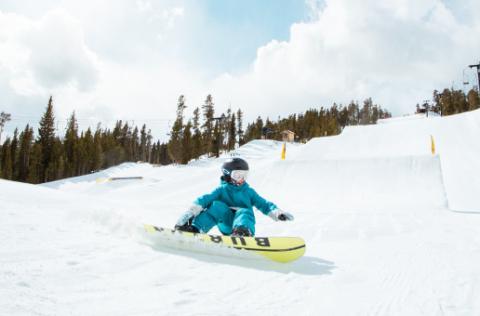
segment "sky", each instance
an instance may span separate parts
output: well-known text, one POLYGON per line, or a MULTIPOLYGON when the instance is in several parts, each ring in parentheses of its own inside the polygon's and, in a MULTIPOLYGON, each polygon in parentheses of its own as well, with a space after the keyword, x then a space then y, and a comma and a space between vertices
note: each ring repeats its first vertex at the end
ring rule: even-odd
POLYGON ((212 0, 122 0, 84 1, 64 0, 24 1, 0 0, 0 110, 13 114, 6 130, 10 135, 15 126, 23 129, 26 124, 37 124, 47 104, 49 96, 53 96, 59 134, 63 133, 67 119, 74 110, 82 127, 102 125, 107 128, 120 119, 139 125, 146 123, 156 138, 164 139, 174 119, 178 97, 185 94, 187 105, 186 116, 190 117, 195 107, 202 105, 207 95, 212 94, 218 113, 241 108, 248 122, 259 116, 273 119, 317 107, 348 103, 353 100, 361 102, 368 97, 397 116, 413 112, 416 104, 431 99, 433 89, 452 87, 466 89, 476 84, 475 73, 466 66, 480 60, 480 20, 474 13, 480 11, 480 2, 473 0, 391 0, 387 1, 311 0, 216 1, 212 0), (464 78, 470 85, 463 85, 464 78))

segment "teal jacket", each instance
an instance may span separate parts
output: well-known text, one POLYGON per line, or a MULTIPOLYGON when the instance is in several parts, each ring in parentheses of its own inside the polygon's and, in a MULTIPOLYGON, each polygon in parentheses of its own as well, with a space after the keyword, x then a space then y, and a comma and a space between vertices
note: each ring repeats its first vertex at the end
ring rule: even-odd
POLYGON ((214 201, 221 201, 230 207, 235 208, 248 208, 252 210, 253 206, 260 210, 265 215, 278 208, 275 204, 263 198, 252 188, 246 182, 239 186, 234 185, 222 180, 220 186, 210 193, 202 196, 196 199, 195 203, 207 209, 214 201))

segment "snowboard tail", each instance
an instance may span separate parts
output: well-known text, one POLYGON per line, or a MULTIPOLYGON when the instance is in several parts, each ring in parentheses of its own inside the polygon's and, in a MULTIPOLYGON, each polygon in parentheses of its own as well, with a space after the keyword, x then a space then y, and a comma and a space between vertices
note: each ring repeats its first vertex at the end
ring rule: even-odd
MULTIPOLYGON (((247 237, 231 236, 213 235, 197 233, 183 232, 145 224, 144 227, 147 233, 159 241, 162 241, 164 245, 176 248, 186 248, 185 245, 193 245, 192 250, 202 252, 208 252, 209 248, 213 249, 218 248, 228 249, 236 252, 240 251, 269 259, 273 261, 285 263, 296 260, 303 256, 306 248, 304 240, 298 237, 247 237)), ((221 252, 226 255, 233 254, 233 252, 221 252)))

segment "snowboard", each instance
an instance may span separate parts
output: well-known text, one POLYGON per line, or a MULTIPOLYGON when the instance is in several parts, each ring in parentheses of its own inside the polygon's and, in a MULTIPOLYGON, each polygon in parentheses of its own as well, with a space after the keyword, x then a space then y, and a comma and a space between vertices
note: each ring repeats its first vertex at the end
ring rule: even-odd
POLYGON ((215 235, 185 232, 144 224, 145 230, 153 243, 172 248, 205 253, 226 256, 230 256, 248 258, 266 258, 276 262, 285 263, 293 261, 298 259, 304 255, 306 248, 304 240, 298 237, 243 237, 233 236, 215 235))

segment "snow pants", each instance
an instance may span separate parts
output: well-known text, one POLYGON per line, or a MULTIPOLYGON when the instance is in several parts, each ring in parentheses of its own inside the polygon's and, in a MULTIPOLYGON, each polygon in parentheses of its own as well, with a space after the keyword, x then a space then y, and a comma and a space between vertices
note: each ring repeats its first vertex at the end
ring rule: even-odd
POLYGON ((254 236, 255 232, 255 216, 252 208, 243 208, 236 210, 231 209, 228 205, 220 201, 214 201, 209 208, 205 210, 195 217, 192 224, 202 232, 206 233, 216 225, 222 234, 229 235, 232 233, 233 228, 240 227, 247 227, 254 236))

